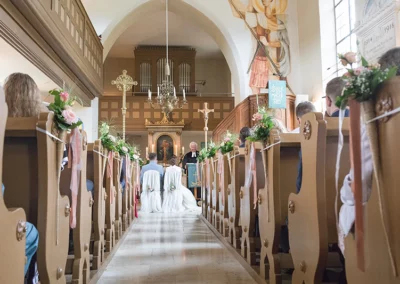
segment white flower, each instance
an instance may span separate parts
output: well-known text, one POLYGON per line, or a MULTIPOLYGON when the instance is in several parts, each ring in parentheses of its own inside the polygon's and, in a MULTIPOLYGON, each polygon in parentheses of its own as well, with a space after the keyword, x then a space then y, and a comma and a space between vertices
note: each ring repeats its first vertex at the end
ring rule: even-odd
POLYGON ((108 137, 114 144, 116 142, 116 138, 112 135, 108 135, 108 137))
POLYGON ((124 146, 121 148, 124 153, 127 153, 128 151, 128 149, 124 146))
POLYGON ((139 157, 138 155, 134 154, 133 157, 136 161, 139 157))

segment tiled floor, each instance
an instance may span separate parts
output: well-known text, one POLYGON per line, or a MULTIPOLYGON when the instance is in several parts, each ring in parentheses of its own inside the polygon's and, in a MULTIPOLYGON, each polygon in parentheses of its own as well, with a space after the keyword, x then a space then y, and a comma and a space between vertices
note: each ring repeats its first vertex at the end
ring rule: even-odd
POLYGON ((133 226, 101 277, 98 283, 160 283, 205 283, 220 284, 227 283, 231 284, 242 283, 251 284, 256 283, 242 266, 218 240, 205 224, 194 213, 170 214, 158 214, 141 215, 137 222, 133 226))

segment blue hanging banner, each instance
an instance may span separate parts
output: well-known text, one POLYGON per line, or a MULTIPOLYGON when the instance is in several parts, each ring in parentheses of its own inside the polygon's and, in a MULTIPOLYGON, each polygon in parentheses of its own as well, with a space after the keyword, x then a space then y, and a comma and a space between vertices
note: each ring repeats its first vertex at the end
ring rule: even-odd
POLYGON ((269 93, 268 98, 269 104, 269 108, 276 108, 285 109, 286 107, 286 81, 276 80, 270 80, 268 84, 269 88, 269 93))

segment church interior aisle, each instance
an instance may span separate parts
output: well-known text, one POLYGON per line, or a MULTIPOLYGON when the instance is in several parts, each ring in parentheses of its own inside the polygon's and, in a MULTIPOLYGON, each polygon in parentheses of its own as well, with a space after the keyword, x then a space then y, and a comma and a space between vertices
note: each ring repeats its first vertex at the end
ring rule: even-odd
POLYGON ((220 243, 216 237, 195 213, 175 213, 165 214, 161 213, 155 214, 141 214, 130 230, 103 273, 98 283, 104 284, 113 283, 161 283, 165 284, 174 283, 216 283, 220 284, 227 283, 231 284, 240 283, 251 284, 255 282, 245 269, 225 247, 220 243))

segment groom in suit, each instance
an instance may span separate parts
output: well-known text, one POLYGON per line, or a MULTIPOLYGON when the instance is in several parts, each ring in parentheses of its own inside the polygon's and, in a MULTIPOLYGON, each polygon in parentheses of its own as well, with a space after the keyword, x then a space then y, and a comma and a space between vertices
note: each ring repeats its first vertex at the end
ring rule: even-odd
MULTIPOLYGON (((154 170, 159 172, 160 174, 160 179, 161 183, 160 184, 162 185, 162 179, 164 174, 164 170, 162 166, 157 164, 157 154, 155 153, 149 153, 149 157, 148 157, 150 161, 148 165, 143 166, 141 171, 140 178, 141 185, 143 182, 143 177, 145 172, 150 170, 154 170)), ((163 188, 162 186, 160 187, 163 188)))

